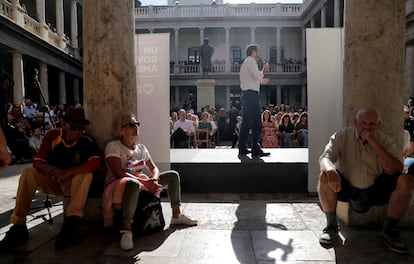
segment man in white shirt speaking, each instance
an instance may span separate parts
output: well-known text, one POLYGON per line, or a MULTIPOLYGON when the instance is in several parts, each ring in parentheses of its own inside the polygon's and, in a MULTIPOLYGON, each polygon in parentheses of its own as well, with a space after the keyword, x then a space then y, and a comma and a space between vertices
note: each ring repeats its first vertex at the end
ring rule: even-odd
POLYGON ((240 71, 240 80, 242 93, 241 98, 241 104, 243 108, 242 124, 240 129, 239 148, 239 155, 245 155, 250 153, 246 146, 249 129, 252 129, 251 141, 251 152, 253 157, 259 157, 268 156, 271 154, 262 151, 259 142, 262 127, 260 103, 259 97, 260 89, 260 84, 269 84, 269 78, 263 78, 265 72, 269 70, 270 67, 268 63, 264 63, 262 71, 259 70, 257 61, 261 59, 260 47, 256 44, 249 44, 246 49, 246 53, 247 57, 242 64, 240 71))

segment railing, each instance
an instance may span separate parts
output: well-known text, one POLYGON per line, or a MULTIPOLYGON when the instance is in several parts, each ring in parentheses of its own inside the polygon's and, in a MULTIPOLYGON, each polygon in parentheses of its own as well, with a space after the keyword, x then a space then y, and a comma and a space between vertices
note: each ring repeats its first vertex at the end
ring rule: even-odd
MULTIPOLYGON (((270 64, 270 68, 269 73, 300 73, 306 70, 306 65, 302 64, 291 64, 281 64, 280 65, 270 64)), ((187 75, 192 75, 201 73, 201 66, 198 64, 182 64, 178 65, 171 65, 170 69, 170 73, 174 73, 187 75)), ((229 72, 226 71, 226 64, 212 64, 212 73, 217 74, 236 73, 240 73, 241 64, 235 64, 229 65, 229 72)))
POLYGON ((12 4, 7 1, 3 0, 1 0, 0 3, 0 15, 3 15, 9 18, 9 19, 13 19, 12 8, 12 4))
POLYGON ((38 22, 34 19, 29 16, 25 15, 27 16, 24 16, 24 25, 27 30, 35 34, 40 36, 41 33, 40 28, 41 26, 39 22, 38 22))
POLYGON ((38 36, 50 44, 60 49, 69 54, 74 55, 75 51, 70 42, 66 37, 62 38, 45 25, 43 25, 39 22, 27 14, 25 10, 18 4, 13 4, 6 0, 0 0, 0 16, 4 16, 13 21, 16 25, 20 26, 29 32, 33 34, 38 36))
POLYGON ((58 35, 55 33, 49 30, 48 33, 48 39, 49 43, 50 43, 55 46, 58 47, 59 47, 59 39, 60 39, 58 35))
POLYGON ((171 17, 169 18, 178 17, 222 17, 259 16, 300 16, 302 11, 302 4, 282 4, 278 3, 274 4, 253 4, 245 4, 235 5, 231 4, 219 5, 187 5, 179 6, 181 5, 169 6, 145 6, 136 8, 135 11, 136 18, 157 18, 164 17, 162 18, 171 17))

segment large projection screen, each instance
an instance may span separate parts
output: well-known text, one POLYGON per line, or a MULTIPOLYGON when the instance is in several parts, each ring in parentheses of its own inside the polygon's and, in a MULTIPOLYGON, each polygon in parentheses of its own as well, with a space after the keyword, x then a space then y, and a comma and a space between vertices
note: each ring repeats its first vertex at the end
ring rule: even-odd
POLYGON ((137 98, 137 107, 138 119, 141 123, 139 141, 147 147, 153 160, 161 171, 170 169, 169 117, 170 97, 169 86, 170 88, 169 63, 169 42, 170 38, 168 33, 155 34, 140 34, 136 35, 136 40, 137 98))
POLYGON ((339 28, 333 28, 313 29, 306 29, 307 69, 307 74, 309 118, 309 156, 308 179, 308 193, 317 193, 318 180, 320 171, 319 162, 319 158, 331 135, 336 131, 342 128, 343 124, 343 29, 339 28))

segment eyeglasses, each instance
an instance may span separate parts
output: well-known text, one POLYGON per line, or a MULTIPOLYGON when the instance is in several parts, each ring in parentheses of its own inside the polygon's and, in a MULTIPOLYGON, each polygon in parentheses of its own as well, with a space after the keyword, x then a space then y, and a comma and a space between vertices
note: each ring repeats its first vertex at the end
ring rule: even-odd
POLYGON ((74 131, 78 131, 82 132, 86 130, 86 128, 81 126, 77 126, 71 125, 68 123, 66 123, 66 125, 70 130, 74 131))
POLYGON ((140 126, 140 122, 128 122, 130 123, 120 126, 123 127, 129 126, 131 128, 139 127, 140 126))

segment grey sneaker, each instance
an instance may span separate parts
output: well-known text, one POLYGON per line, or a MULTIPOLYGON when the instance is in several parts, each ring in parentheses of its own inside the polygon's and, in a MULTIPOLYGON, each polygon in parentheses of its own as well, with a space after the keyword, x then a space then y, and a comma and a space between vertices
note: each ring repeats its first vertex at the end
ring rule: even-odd
POLYGON ((381 232, 382 237, 384 241, 390 250, 400 254, 406 254, 408 253, 408 249, 404 243, 399 239, 400 234, 397 231, 393 230, 389 233, 381 232))
POLYGON ((320 237, 319 240, 320 243, 326 245, 330 245, 334 243, 338 238, 338 228, 333 226, 328 226, 324 228, 323 232, 320 237))

